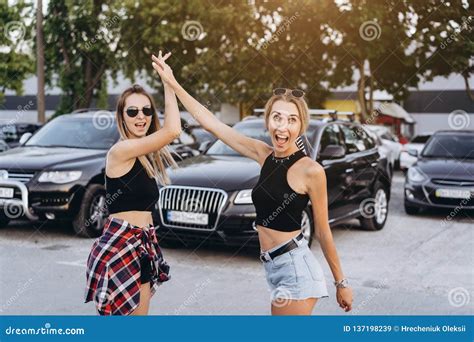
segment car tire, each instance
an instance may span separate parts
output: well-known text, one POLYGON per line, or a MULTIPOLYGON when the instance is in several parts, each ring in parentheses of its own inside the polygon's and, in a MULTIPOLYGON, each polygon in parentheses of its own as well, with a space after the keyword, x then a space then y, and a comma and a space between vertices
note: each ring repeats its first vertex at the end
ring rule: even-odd
POLYGON ((108 213, 105 207, 106 194, 105 187, 100 184, 92 184, 85 191, 79 211, 72 222, 73 229, 76 234, 82 237, 96 238, 102 234, 103 229, 108 213))
POLYGON ((374 188, 373 197, 366 199, 362 201, 360 206, 361 216, 358 218, 361 226, 364 230, 375 231, 383 229, 386 222, 388 216, 389 202, 389 196, 386 188, 381 182, 377 181, 374 188))
POLYGON ((0 213, 0 228, 4 228, 5 227, 9 224, 10 220, 11 219, 7 217, 7 216, 2 213, 0 213))
POLYGON ((407 201, 404 201, 404 209, 406 214, 411 215, 416 215, 420 213, 420 209, 419 207, 413 206, 408 204, 407 201))
POLYGON ((311 247, 313 241, 314 235, 314 227, 312 215, 310 207, 306 207, 303 211, 302 215, 301 230, 303 234, 303 235, 308 242, 308 246, 311 247))

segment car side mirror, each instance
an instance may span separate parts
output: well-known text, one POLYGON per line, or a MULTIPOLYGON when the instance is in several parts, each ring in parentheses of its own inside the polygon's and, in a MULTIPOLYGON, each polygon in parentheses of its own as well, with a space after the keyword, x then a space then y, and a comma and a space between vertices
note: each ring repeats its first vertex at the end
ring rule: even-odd
POLYGON ((30 132, 26 132, 28 133, 24 133, 21 137, 19 141, 19 143, 21 146, 25 144, 31 137, 33 134, 30 132))
POLYGON ((319 156, 321 160, 333 159, 337 159, 342 158, 345 156, 345 148, 339 145, 327 145, 324 150, 319 153, 319 156))
POLYGON ((409 149, 408 152, 409 155, 414 157, 418 157, 418 151, 415 149, 409 149))

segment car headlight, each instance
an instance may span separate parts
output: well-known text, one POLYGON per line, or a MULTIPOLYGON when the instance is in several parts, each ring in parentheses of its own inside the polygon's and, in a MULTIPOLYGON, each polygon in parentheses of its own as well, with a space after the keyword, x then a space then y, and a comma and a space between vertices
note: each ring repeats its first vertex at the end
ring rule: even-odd
POLYGON ((253 204, 251 196, 252 190, 253 189, 245 189, 247 190, 243 190, 239 191, 237 195, 234 200, 234 204, 253 204))
POLYGON ((417 183, 421 183, 427 180, 427 178, 425 174, 422 171, 415 167, 410 167, 408 170, 407 175, 408 179, 413 182, 417 183))
POLYGON ((43 172, 40 176, 38 180, 38 182, 48 182, 58 184, 63 184, 72 182, 77 180, 81 177, 82 173, 81 171, 49 171, 47 172, 43 172))

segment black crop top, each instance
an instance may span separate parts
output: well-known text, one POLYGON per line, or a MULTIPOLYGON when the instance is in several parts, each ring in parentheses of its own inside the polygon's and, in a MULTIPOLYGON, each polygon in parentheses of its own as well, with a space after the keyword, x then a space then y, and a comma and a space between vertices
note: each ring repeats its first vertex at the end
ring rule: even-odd
POLYGON ((151 211, 159 197, 157 182, 154 178, 150 178, 137 157, 131 171, 120 177, 111 178, 106 175, 105 178, 107 202, 109 214, 127 211, 151 211))
POLYGON ((286 232, 291 232, 301 229, 302 212, 307 205, 309 200, 309 195, 296 193, 289 185, 287 181, 287 171, 296 161, 306 156, 304 152, 299 150, 287 157, 281 158, 274 157, 272 153, 267 157, 262 167, 259 179, 256 186, 252 189, 252 199, 257 213, 256 224, 274 230, 286 232))

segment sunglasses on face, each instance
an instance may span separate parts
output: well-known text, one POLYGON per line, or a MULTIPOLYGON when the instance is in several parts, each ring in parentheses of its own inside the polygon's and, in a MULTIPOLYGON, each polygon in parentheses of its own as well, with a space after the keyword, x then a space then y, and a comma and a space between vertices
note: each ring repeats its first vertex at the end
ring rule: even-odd
POLYGON ((276 95, 285 95, 289 93, 294 97, 299 98, 303 97, 305 94, 304 90, 296 89, 281 88, 277 88, 273 90, 273 94, 276 95))
MULTIPOLYGON (((131 106, 126 109, 126 113, 129 117, 133 117, 132 118, 137 116, 140 110, 139 108, 134 106, 131 106)), ((144 115, 147 116, 151 116, 153 113, 151 106, 144 106, 141 110, 144 115)))

